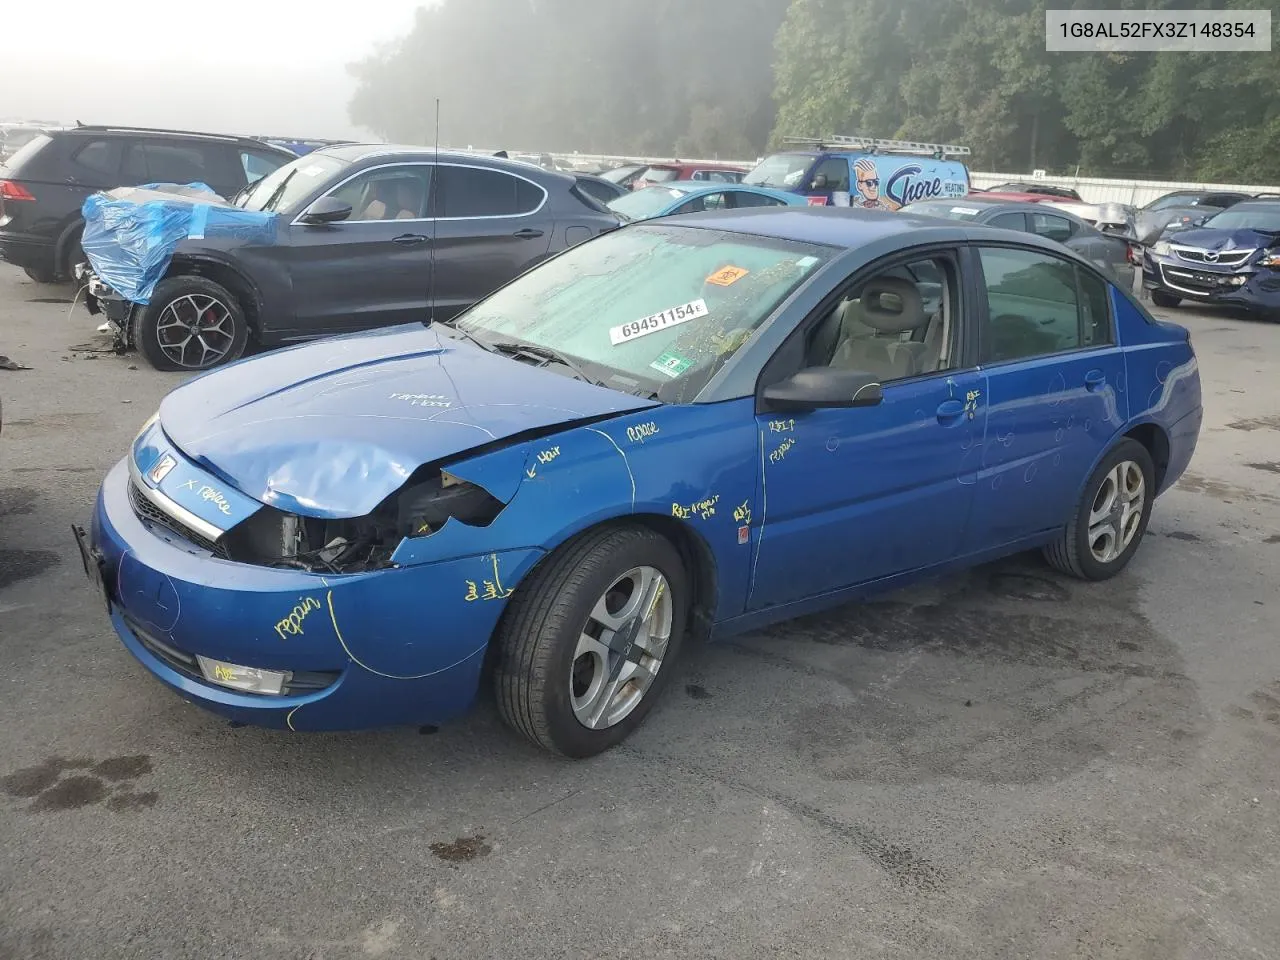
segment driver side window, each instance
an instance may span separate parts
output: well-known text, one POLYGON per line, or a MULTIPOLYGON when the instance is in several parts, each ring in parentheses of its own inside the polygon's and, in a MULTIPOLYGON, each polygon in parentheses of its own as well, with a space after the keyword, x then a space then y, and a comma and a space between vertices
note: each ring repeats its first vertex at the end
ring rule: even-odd
POLYGON ((431 171, 428 165, 399 165, 372 170, 357 176, 331 192, 333 197, 351 206, 353 212, 346 222, 422 219, 426 217, 431 171))
POLYGON ((953 260, 945 257, 932 257, 885 269, 849 288, 812 330, 809 337, 806 366, 823 366, 867 372, 883 383, 932 374, 954 368, 955 319, 958 314, 958 288, 953 260))
POLYGON ((846 158, 838 157, 828 157, 819 164, 813 175, 813 182, 823 184, 813 188, 827 191, 849 191, 849 163, 846 158))

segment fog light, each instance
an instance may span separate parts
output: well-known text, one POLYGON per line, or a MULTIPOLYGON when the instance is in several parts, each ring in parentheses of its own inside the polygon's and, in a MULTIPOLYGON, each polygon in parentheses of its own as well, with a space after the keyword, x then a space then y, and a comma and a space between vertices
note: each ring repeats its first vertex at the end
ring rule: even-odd
POLYGON ((292 676, 291 672, 272 671, 232 664, 197 655, 197 660, 205 679, 212 683, 229 688, 246 692, 270 695, 280 695, 284 685, 292 676))

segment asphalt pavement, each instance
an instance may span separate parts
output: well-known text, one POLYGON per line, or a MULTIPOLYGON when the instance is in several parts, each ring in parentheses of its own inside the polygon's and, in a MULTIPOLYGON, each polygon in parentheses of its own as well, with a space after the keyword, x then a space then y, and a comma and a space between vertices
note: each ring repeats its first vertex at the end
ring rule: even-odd
POLYGON ((623 748, 576 764, 546 756, 505 730, 487 699, 464 720, 430 735, 412 729, 341 735, 293 734, 234 727, 183 702, 152 680, 117 641, 82 571, 69 526, 86 520, 98 482, 179 376, 156 373, 139 358, 72 349, 95 345, 94 325, 67 287, 40 286, 0 263, 0 352, 32 368, 0 375, 0 959, 451 958, 1137 958, 1193 960, 1280 957, 1280 327, 1187 310, 1159 311, 1191 327, 1204 381, 1206 422, 1189 475, 1157 503, 1146 542, 1125 574, 1101 586, 1073 582, 1030 555, 688 653, 666 700, 623 748))

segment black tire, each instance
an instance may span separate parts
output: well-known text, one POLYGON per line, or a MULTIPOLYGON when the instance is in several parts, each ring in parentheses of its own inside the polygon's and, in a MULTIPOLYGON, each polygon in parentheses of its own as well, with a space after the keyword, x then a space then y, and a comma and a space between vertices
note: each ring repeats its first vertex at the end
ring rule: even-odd
POLYGON ((1072 517, 1057 540, 1044 548, 1044 554, 1050 565, 1062 572, 1087 581, 1102 581, 1115 576, 1130 562, 1145 534, 1155 497, 1155 469, 1150 453, 1140 442, 1124 437, 1103 459, 1088 479, 1072 517), (1118 555, 1105 562, 1094 555, 1089 526, 1089 518, 1113 469, 1127 462, 1136 464, 1142 474, 1145 496, 1137 526, 1129 542, 1118 555))
POLYGON ((496 651, 494 676, 499 712, 510 726, 544 749, 575 759, 589 757, 609 749, 629 736, 642 722, 671 678, 684 634, 690 602, 688 578, 679 554, 669 541, 645 527, 625 526, 592 530, 566 543, 533 571, 513 597, 495 634, 496 651), (578 642, 594 605, 618 578, 634 568, 652 566, 667 579, 672 612, 670 637, 653 681, 631 712, 612 726, 592 730, 575 716, 572 701, 573 672, 578 642))
POLYGON ((1156 306, 1164 308, 1173 308, 1178 306, 1181 302, 1181 298, 1159 290, 1151 290, 1151 300, 1156 306))
POLYGON ((33 267, 29 266, 23 268, 27 276, 32 280, 38 283, 49 284, 57 282, 57 275, 52 266, 44 267, 46 266, 33 267))
MULTIPOLYGON (((184 275, 163 280, 155 287, 149 304, 135 309, 133 340, 138 349, 153 367, 163 371, 186 370, 191 371, 206 370, 238 359, 244 352, 248 339, 248 328, 242 307, 232 293, 216 282, 196 275, 184 275), (226 336, 209 334, 209 341, 221 348, 225 342, 226 351, 209 356, 195 344, 182 355, 191 362, 179 362, 164 351, 161 341, 160 321, 169 305, 191 296, 201 298, 194 302, 204 304, 206 298, 216 302, 225 312, 225 317, 218 315, 221 330, 226 330, 226 336)), ((201 323, 209 311, 205 309, 195 317, 201 323)), ((176 309, 180 311, 184 308, 180 304, 176 309)))

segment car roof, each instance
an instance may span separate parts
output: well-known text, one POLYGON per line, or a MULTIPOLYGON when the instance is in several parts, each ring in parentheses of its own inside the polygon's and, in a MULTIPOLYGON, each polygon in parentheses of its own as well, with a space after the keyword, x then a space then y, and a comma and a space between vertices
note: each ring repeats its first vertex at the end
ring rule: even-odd
MULTIPOLYGON (((964 221, 956 221, 924 215, 846 207, 826 207, 790 206, 686 214, 661 221, 666 223, 850 249, 885 239, 900 238, 903 246, 932 242, 947 243, 976 239, 1008 240, 1009 231, 964 221)), ((1019 234, 1022 242, 1061 254, 1061 245, 1032 234, 1019 234)))
POLYGON ((261 139, 247 136, 175 129, 121 126, 116 125, 81 125, 59 128, 43 128, 48 135, 77 135, 94 136, 178 139, 189 139, 209 141, 217 141, 240 145, 251 145, 261 147, 273 152, 292 155, 292 152, 261 139))
POLYGON ((1232 205, 1229 209, 1233 211, 1272 210, 1280 206, 1280 197, 1255 197, 1242 201, 1232 205))
POLYGON ((538 165, 515 159, 498 157, 488 154, 451 150, 438 150, 430 146, 374 143, 345 144, 322 148, 307 156, 328 156, 351 163, 358 163, 373 159, 389 159, 448 162, 487 166, 527 177, 532 172, 548 177, 572 180, 573 176, 564 172, 548 170, 538 165))

